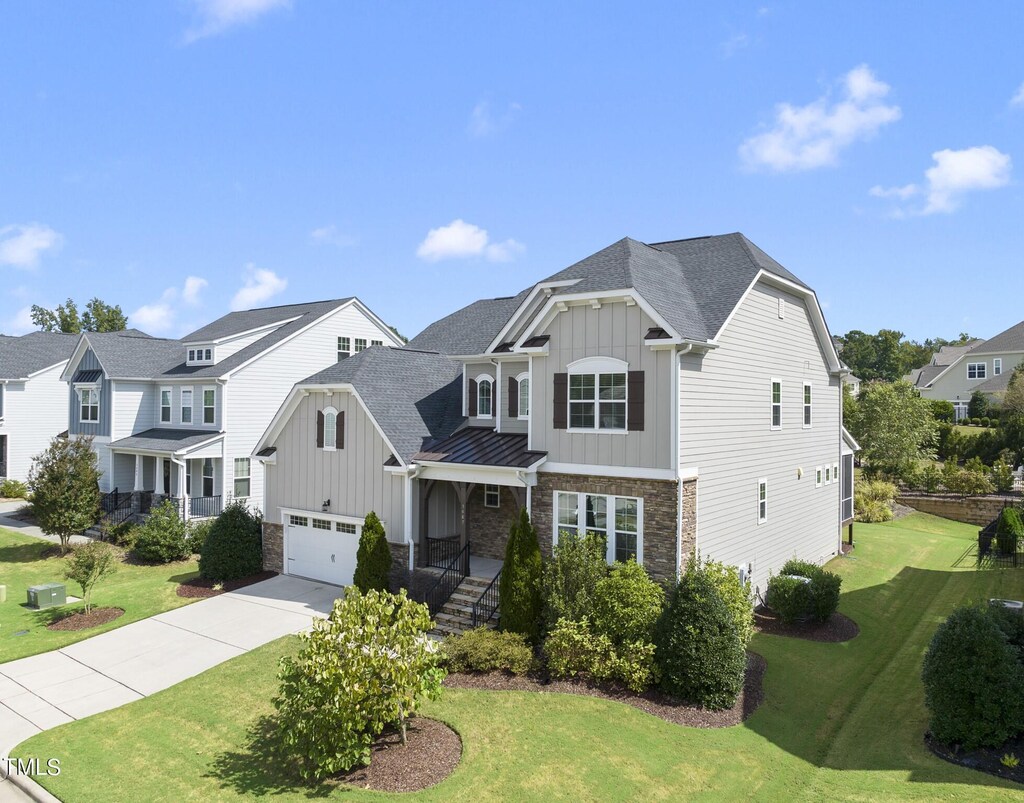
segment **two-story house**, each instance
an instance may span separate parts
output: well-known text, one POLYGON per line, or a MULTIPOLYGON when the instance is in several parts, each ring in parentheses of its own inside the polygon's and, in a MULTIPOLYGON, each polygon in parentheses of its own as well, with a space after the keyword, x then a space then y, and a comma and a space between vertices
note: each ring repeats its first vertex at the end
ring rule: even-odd
POLYGON ((604 536, 609 561, 637 558, 657 579, 677 576, 694 550, 736 566, 759 587, 791 556, 822 562, 839 550, 841 525, 852 509, 852 440, 843 446, 840 384, 843 371, 813 290, 739 234, 651 244, 624 239, 511 297, 478 301, 429 326, 403 349, 375 349, 326 369, 297 384, 255 451, 268 468, 264 549, 266 568, 343 584, 351 582, 361 521, 371 508, 384 520, 397 568, 447 565, 459 554, 467 565, 493 566, 503 557, 509 526, 521 505, 528 508, 546 554, 565 531, 594 531, 604 536))
POLYGON ((954 405, 957 421, 967 415, 970 399, 974 392, 980 391, 993 400, 997 400, 1006 391, 1014 369, 1024 361, 1024 320, 988 340, 976 340, 964 346, 941 348, 933 357, 929 364, 915 370, 905 378, 917 387, 922 397, 935 400, 946 400, 954 405))
POLYGON ((253 507, 263 509, 263 465, 251 462, 252 449, 295 382, 309 373, 376 345, 400 345, 400 339, 358 299, 349 298, 232 312, 178 340, 152 338, 136 331, 82 334, 64 373, 69 389, 64 404, 70 407, 70 434, 92 435, 102 474, 101 487, 135 512, 147 510, 155 497, 172 497, 185 518, 217 515, 227 499, 247 499, 253 507))
POLYGON ((44 450, 52 438, 68 429, 68 412, 62 375, 78 336, 62 333, 34 332, 18 337, 0 336, 0 478, 9 478, 24 482, 28 477, 33 458, 44 450))

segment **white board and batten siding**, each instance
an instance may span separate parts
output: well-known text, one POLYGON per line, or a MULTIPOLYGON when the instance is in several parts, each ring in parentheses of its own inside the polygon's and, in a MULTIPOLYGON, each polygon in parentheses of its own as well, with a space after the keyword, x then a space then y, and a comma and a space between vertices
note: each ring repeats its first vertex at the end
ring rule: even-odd
POLYGON ((309 515, 316 516, 325 500, 330 500, 329 513, 361 521, 372 509, 385 524, 388 540, 398 542, 404 541, 404 477, 384 469, 383 465, 392 452, 358 401, 351 393, 336 391, 330 394, 314 391, 303 398, 276 439, 276 464, 266 468, 270 473, 267 485, 267 520, 288 524, 283 511, 309 511, 309 515), (344 414, 345 439, 343 450, 330 450, 316 447, 317 413, 329 406, 344 414))
POLYGON ((10 382, 3 387, 3 419, 0 423, 0 435, 7 436, 7 477, 26 482, 34 457, 46 448, 52 438, 68 429, 69 410, 66 385, 60 378, 67 363, 63 362, 40 372, 23 382, 10 382))
POLYGON ((764 591, 769 575, 793 556, 821 563, 836 552, 839 536, 840 482, 816 487, 816 467, 840 464, 840 379, 832 377, 803 300, 760 281, 750 292, 719 338, 720 347, 702 356, 694 354, 680 356, 679 409, 680 466, 698 469, 697 542, 701 554, 731 565, 753 565, 752 583, 764 591), (772 430, 771 380, 782 382, 782 429, 772 430), (812 383, 812 427, 803 426, 803 382, 812 383), (758 481, 767 478, 767 522, 758 524, 758 481))
MULTIPOLYGON (((338 336, 351 337, 353 349, 355 339, 380 340, 389 345, 393 334, 383 330, 361 312, 353 303, 329 314, 298 335, 263 354, 231 376, 226 386, 227 414, 223 426, 226 432, 224 450, 224 490, 226 499, 233 497, 234 459, 249 457, 291 389, 295 384, 337 362, 338 336)), ((264 508, 265 481, 263 464, 253 458, 250 465, 250 505, 266 511, 274 510, 268 505, 264 508)), ((316 501, 316 510, 320 507, 321 499, 316 501)))

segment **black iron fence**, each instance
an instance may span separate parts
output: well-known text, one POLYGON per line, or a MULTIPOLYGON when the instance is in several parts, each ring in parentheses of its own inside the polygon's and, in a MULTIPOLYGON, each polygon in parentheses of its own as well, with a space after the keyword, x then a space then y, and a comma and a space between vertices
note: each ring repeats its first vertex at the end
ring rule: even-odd
POLYGON ((189 497, 189 515, 193 518, 207 518, 219 516, 222 511, 222 496, 189 497))
POLYGON ((460 540, 458 535, 442 538, 426 537, 426 566, 445 569, 449 566, 452 560, 460 551, 460 540))
POLYGON ((493 619, 497 617, 499 605, 499 594, 501 571, 500 569, 497 574, 472 607, 472 624, 474 628, 488 624, 493 619))
POLYGON ((998 532, 998 518, 979 531, 978 541, 977 562, 979 567, 1008 568, 1015 568, 1024 566, 1024 539, 1019 538, 1012 533, 998 532))
POLYGON ((469 550, 469 545, 467 544, 457 552, 433 585, 425 593, 422 601, 426 603, 432 616, 437 614, 446 603, 468 574, 469 550))

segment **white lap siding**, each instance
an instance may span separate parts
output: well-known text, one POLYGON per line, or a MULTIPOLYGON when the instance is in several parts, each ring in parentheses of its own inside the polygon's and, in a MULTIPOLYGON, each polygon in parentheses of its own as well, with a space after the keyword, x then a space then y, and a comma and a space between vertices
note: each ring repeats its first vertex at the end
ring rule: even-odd
POLYGON ((7 435, 7 476, 22 481, 26 481, 34 457, 45 449, 52 438, 68 428, 68 408, 66 384, 59 379, 66 364, 62 363, 38 374, 25 382, 10 382, 3 389, 3 421, 0 425, 0 435, 7 435))
POLYGON ((769 575, 793 556, 820 563, 836 552, 839 527, 839 482, 816 487, 815 468, 840 463, 840 380, 831 377, 803 300, 762 282, 755 286, 719 337, 720 347, 703 356, 685 355, 680 358, 680 466, 698 469, 697 542, 700 553, 733 565, 753 564, 753 581, 763 592, 769 575), (771 428, 771 379, 782 383, 782 426, 778 431, 771 428), (767 522, 758 525, 758 480, 768 481, 767 522), (803 382, 812 384, 812 426, 803 428, 803 382), (784 299, 784 318, 780 318, 779 298, 784 299))

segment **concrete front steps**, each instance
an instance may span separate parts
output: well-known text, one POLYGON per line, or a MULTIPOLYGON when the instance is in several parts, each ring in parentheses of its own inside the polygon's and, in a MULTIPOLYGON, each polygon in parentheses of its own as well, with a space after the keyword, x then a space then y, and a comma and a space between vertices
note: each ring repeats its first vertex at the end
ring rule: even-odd
MULTIPOLYGON (((430 634, 443 638, 450 635, 457 635, 472 629, 472 607, 479 599, 491 582, 491 578, 468 576, 463 581, 456 589, 448 601, 435 616, 435 626, 430 634)), ((495 627, 496 621, 493 617, 488 623, 488 627, 495 627)))

